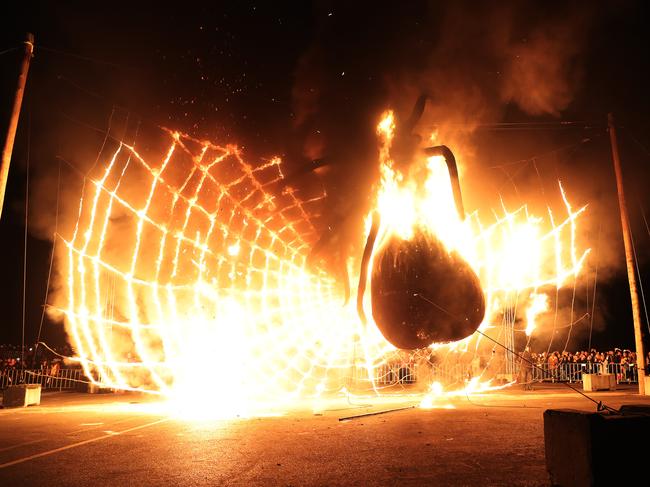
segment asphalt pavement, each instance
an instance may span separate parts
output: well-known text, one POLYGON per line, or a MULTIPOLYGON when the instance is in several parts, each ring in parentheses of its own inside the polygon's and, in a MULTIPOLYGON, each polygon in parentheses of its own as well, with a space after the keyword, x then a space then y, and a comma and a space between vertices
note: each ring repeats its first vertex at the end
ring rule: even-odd
MULTIPOLYGON (((303 405, 280 416, 208 420, 186 420, 164 413, 152 398, 136 394, 114 394, 46 393, 40 406, 0 410, 0 486, 153 485, 430 485, 533 486, 549 484, 544 457, 543 410, 568 408, 595 411, 597 405, 560 385, 548 385, 529 392, 514 389, 435 402, 432 409, 415 408, 416 398, 363 398, 361 406, 350 404, 349 398, 335 398, 321 403, 317 411, 303 405)), ((650 404, 650 397, 639 397, 634 386, 592 396, 617 409, 621 404, 650 404)))

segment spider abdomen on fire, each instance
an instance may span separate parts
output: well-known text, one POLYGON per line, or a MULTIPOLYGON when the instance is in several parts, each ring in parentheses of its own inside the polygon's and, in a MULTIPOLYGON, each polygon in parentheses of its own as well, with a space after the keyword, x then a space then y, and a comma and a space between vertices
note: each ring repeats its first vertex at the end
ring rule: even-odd
POLYGON ((413 349, 426 347, 432 344, 460 340, 474 333, 483 320, 485 312, 485 301, 479 278, 467 262, 455 251, 449 252, 438 238, 423 228, 417 228, 411 239, 405 240, 396 235, 391 236, 374 257, 371 275, 371 298, 373 318, 385 338, 398 348, 413 349))
MULTIPOLYGON (((361 263, 359 285, 357 293, 357 308, 360 319, 365 324, 364 298, 369 274, 371 287, 370 300, 373 320, 384 337, 397 348, 406 349, 425 348, 434 343, 446 343, 463 339, 473 334, 481 324, 485 315, 486 305, 480 280, 468 262, 453 246, 448 247, 438 235, 438 231, 447 232, 454 226, 458 231, 466 220, 455 156, 447 146, 434 146, 421 149, 419 159, 414 151, 412 161, 401 161, 410 164, 410 177, 404 178, 405 173, 395 167, 390 151, 395 127, 392 112, 388 112, 378 126, 378 132, 382 143, 380 151, 382 182, 376 210, 372 214, 372 220, 361 263), (438 191, 431 186, 431 172, 436 162, 444 162, 448 175, 448 183, 438 191), (418 198, 419 194, 431 195, 439 192, 444 208, 433 202, 418 198), (431 217, 442 215, 442 224, 431 225, 431 217), (416 169, 425 169, 425 180, 415 174, 416 169), (424 166, 418 166, 424 156, 428 160, 424 166)), ((438 181, 444 183, 445 177, 440 173, 438 181)))

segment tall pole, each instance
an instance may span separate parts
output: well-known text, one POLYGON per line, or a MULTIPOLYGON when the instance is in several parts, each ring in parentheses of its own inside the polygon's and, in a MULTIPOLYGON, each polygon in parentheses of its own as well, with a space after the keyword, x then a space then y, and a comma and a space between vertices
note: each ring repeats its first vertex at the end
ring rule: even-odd
POLYGON ((610 113, 608 116, 608 123, 611 146, 616 179, 619 205, 626 260, 627 271, 629 284, 632 307, 637 361, 639 395, 645 395, 645 354, 643 345, 638 293, 636 280, 630 229, 627 209, 624 192, 622 172, 620 162, 616 132, 613 115, 610 113))
POLYGON ((23 97, 27 76, 34 48, 34 37, 31 33, 27 33, 24 43, 24 54, 22 62, 9 123, 2 150, 2 158, 0 162, 0 216, 1 218, 7 182, 12 153, 23 97))

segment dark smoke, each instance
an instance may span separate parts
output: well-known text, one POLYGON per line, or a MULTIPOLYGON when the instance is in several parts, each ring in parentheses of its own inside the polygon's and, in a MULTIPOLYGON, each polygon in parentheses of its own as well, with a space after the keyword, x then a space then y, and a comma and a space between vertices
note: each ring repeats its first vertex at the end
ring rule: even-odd
MULTIPOLYGON (((635 64, 624 55, 634 38, 620 35, 628 24, 638 29, 645 16, 630 7, 634 1, 613 7, 595 7, 592 3, 486 2, 414 2, 397 3, 319 2, 316 7, 287 5, 225 7, 203 6, 180 18, 177 6, 148 10, 107 5, 92 15, 64 5, 42 7, 40 25, 31 8, 22 24, 6 16, 13 29, 35 31, 38 43, 113 63, 109 65, 38 51, 27 93, 43 93, 33 103, 31 231, 40 238, 52 238, 59 154, 86 172, 95 160, 104 135, 89 127, 106 129, 111 107, 121 106, 110 133, 120 140, 140 121, 150 121, 221 143, 244 143, 250 160, 282 154, 288 167, 299 168, 320 157, 330 162, 317 171, 328 194, 320 227, 325 237, 323 255, 334 254, 338 261, 360 256, 364 240, 363 223, 377 176, 377 147, 374 129, 382 110, 394 108, 403 121, 422 92, 428 94, 429 102, 417 130, 424 140, 436 129, 439 143, 449 145, 460 161, 464 198, 469 210, 498 207, 501 195, 510 209, 528 200, 533 191, 540 203, 535 212, 542 215, 548 202, 561 209, 555 181, 561 176, 574 204, 590 203, 587 234, 592 248, 601 230, 599 278, 608 278, 608 269, 623 259, 615 196, 606 136, 567 157, 551 156, 537 162, 545 193, 532 166, 492 170, 489 166, 544 152, 565 142, 545 135, 535 138, 501 132, 480 132, 480 124, 518 120, 555 120, 609 109, 600 83, 585 78, 586 57, 594 73, 616 80, 621 69, 603 70, 600 55, 603 45, 615 44, 622 55, 614 64, 623 69, 635 64), (609 37, 610 19, 618 23, 619 42, 609 37), (592 37, 595 27, 608 32, 592 37)), ((59 231, 68 238, 75 219, 82 180, 63 162, 63 179, 59 231)), ((629 110, 639 93, 643 78, 628 76, 609 97, 629 110)), ((310 178, 296 179, 295 186, 305 185, 310 178)))
MULTIPOLYGON (((557 313, 541 318, 537 333, 548 339, 558 332, 557 346, 562 347, 570 327, 572 343, 591 326, 591 297, 595 267, 599 267, 599 277, 604 282, 620 262, 620 232, 614 215, 609 212, 613 202, 602 194, 613 190, 603 184, 611 180, 606 137, 599 139, 597 160, 604 159, 606 164, 591 169, 595 182, 584 183, 584 166, 592 166, 593 153, 573 152, 577 163, 558 170, 558 157, 539 162, 539 166, 494 171, 488 168, 491 163, 519 159, 559 144, 554 139, 504 135, 487 140, 477 129, 482 125, 514 120, 559 120, 565 113, 582 87, 585 57, 590 34, 600 15, 578 4, 554 5, 544 12, 535 2, 454 2, 444 6, 431 2, 410 3, 391 12, 353 6, 331 8, 324 4, 317 16, 321 20, 314 39, 297 64, 293 92, 295 145, 291 160, 325 159, 330 170, 322 176, 329 197, 322 227, 329 254, 333 260, 361 257, 363 241, 363 219, 369 212, 378 166, 375 127, 381 113, 387 108, 396 109, 398 124, 407 118, 418 96, 426 94, 429 101, 416 131, 425 145, 434 130, 438 138, 429 145, 447 144, 460 160, 462 189, 470 211, 478 210, 489 219, 490 208, 499 207, 501 197, 510 210, 529 202, 532 212, 545 218, 548 204, 560 221, 566 216, 556 180, 562 179, 575 209, 589 201, 589 213, 581 222, 579 241, 594 248, 600 232, 600 244, 579 280, 577 299, 569 290, 558 293, 557 313), (586 312, 590 314, 573 326, 565 326, 586 312)), ((603 312, 596 306, 593 325, 596 330, 604 326, 603 312)))
POLYGON ((456 2, 445 7, 432 2, 410 3, 406 6, 395 6, 393 12, 354 5, 331 8, 329 4, 322 4, 317 16, 321 20, 311 45, 306 49, 297 66, 293 94, 295 118, 294 134, 297 141, 289 158, 295 160, 326 159, 332 169, 323 177, 331 200, 324 221, 324 229, 335 227, 345 248, 330 251, 348 253, 357 242, 360 220, 367 212, 372 186, 377 177, 377 148, 375 127, 381 113, 388 108, 396 109, 399 122, 407 117, 418 95, 428 94, 428 105, 417 131, 425 142, 436 125, 439 142, 450 146, 466 165, 473 163, 475 126, 480 123, 497 122, 511 112, 557 117, 569 105, 580 82, 580 63, 589 23, 582 12, 569 7, 554 8, 552 13, 532 13, 533 3, 456 2))

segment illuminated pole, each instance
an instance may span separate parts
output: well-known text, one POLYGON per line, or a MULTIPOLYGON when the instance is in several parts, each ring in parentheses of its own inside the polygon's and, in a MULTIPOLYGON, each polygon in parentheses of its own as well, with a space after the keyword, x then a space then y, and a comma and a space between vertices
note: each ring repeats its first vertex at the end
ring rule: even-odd
POLYGON ((6 136, 2 150, 2 158, 0 164, 0 216, 1 218, 3 206, 7 181, 14 142, 26 81, 31 59, 33 55, 34 43, 34 38, 31 33, 27 33, 24 43, 25 48, 13 104, 6 136))
POLYGON ((621 168, 615 127, 612 113, 608 114, 608 125, 617 186, 620 213, 628 276, 632 307, 636 349, 638 375, 639 395, 645 395, 645 356, 642 337, 638 292, 637 288, 631 239, 628 215, 624 192, 622 172, 621 168))

